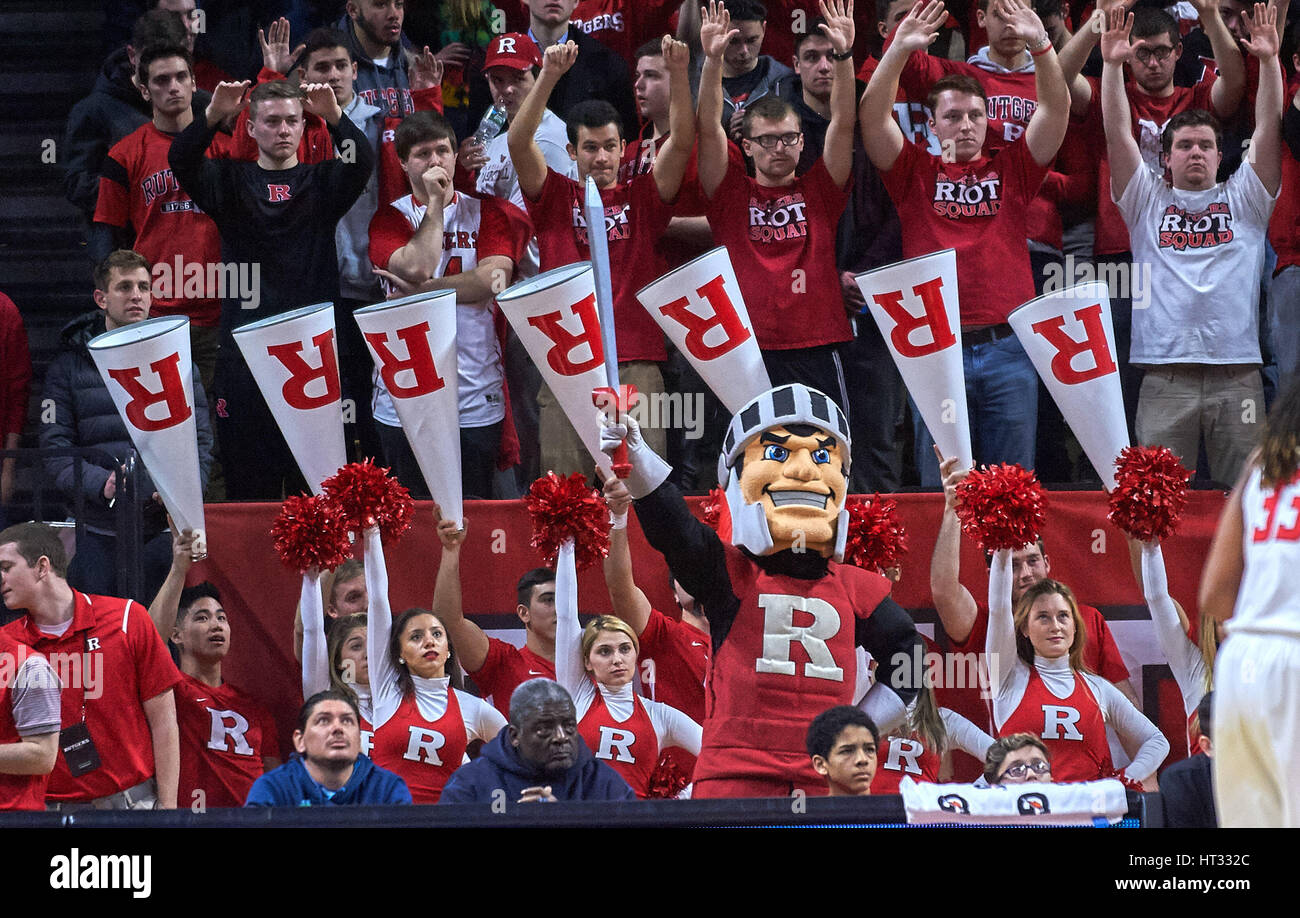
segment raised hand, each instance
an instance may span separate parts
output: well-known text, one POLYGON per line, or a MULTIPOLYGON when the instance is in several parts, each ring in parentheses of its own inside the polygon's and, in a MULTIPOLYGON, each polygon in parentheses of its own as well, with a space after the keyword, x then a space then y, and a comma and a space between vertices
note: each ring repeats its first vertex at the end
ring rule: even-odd
POLYGON ((237 82, 220 82, 213 91, 211 100, 206 111, 207 120, 209 124, 215 124, 241 111, 247 104, 246 95, 252 84, 249 80, 237 82))
POLYGON ((718 0, 710 0, 709 4, 702 9, 702 21, 700 35, 702 49, 706 57, 719 62, 732 38, 739 34, 739 30, 730 28, 730 15, 723 3, 718 0))
POLYGON ((1107 26, 1101 36, 1100 49, 1104 61, 1123 64, 1131 58, 1133 53, 1130 41, 1130 34, 1135 17, 1130 13, 1126 14, 1122 6, 1117 6, 1109 12, 1107 26))
POLYGON ((853 17, 853 0, 819 0, 819 6, 824 22, 819 27, 831 43, 834 54, 842 54, 852 49, 855 35, 855 27, 853 17))
POLYGON ((661 49, 665 64, 670 73, 686 75, 690 62, 690 49, 685 43, 677 40, 667 34, 662 38, 661 49))
POLYGON ((1014 34, 1032 48, 1040 47, 1048 34, 1041 20, 1025 0, 995 0, 998 12, 1012 27, 1014 34))
POLYGON ((310 83, 312 84, 303 84, 302 88, 306 95, 304 103, 304 112, 316 115, 332 125, 337 124, 342 115, 342 111, 331 87, 327 84, 310 83))
POLYGON ((898 25, 895 32, 893 45, 909 53, 927 48, 936 38, 940 27, 947 19, 947 12, 941 0, 918 0, 906 16, 898 25))
POLYGON ((479 170, 488 163, 484 145, 475 143, 472 135, 461 142, 458 153, 458 161, 462 168, 471 173, 479 170))
POLYGON ((557 44, 547 48, 543 57, 542 76, 548 75, 557 80, 571 69, 576 61, 578 54, 578 45, 570 40, 561 44, 557 44))
POLYGON ((435 503, 433 508, 437 534, 444 550, 453 553, 458 552, 467 535, 467 521, 463 528, 457 528, 455 520, 443 519, 441 515, 440 507, 435 503))
POLYGON ((437 52, 436 57, 443 65, 455 67, 463 67, 470 61, 471 49, 463 43, 454 42, 446 45, 437 52))
POLYGON ((1273 2, 1255 4, 1253 16, 1244 11, 1240 18, 1250 36, 1241 43, 1251 54, 1262 61, 1275 57, 1279 54, 1280 42, 1277 30, 1277 8, 1273 2))
POLYGON ((611 512, 618 516, 625 515, 632 502, 632 498, 623 480, 611 474, 604 482, 603 493, 611 512))
POLYGON ((290 35, 290 24, 287 18, 281 17, 270 24, 269 35, 259 28, 258 37, 262 52, 263 64, 265 68, 283 74, 287 74, 293 63, 306 47, 303 43, 291 51, 289 43, 290 35))
MULTIPOLYGON (((444 75, 444 61, 434 54, 426 45, 422 52, 415 55, 410 69, 409 78, 410 87, 412 91, 418 91, 430 89, 440 86, 444 75)), ((450 44, 444 51, 456 46, 450 44)))
POLYGON ((957 493, 957 485, 969 475, 970 470, 960 467, 960 458, 956 456, 945 459, 936 444, 934 448, 939 461, 945 497, 945 509, 955 511, 960 503, 957 493))

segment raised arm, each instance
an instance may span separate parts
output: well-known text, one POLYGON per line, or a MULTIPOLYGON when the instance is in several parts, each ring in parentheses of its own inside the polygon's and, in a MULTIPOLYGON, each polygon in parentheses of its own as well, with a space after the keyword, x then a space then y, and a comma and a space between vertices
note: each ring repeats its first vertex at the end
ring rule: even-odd
POLYGON ((392 617, 388 594, 388 580, 381 536, 378 527, 371 527, 363 532, 363 566, 368 598, 367 629, 367 664, 372 702, 372 725, 376 730, 393 715, 402 700, 396 682, 397 674, 389 658, 388 648, 392 626, 392 617))
POLYGON ((960 562, 961 540, 960 522, 956 513, 958 502, 956 486, 969 474, 969 470, 960 468, 960 460, 957 456, 945 460, 940 457, 945 497, 945 508, 931 561, 930 574, 930 586, 936 611, 949 638, 957 644, 964 643, 971 633, 978 615, 978 606, 970 592, 960 581, 960 562))
POLYGON ((849 54, 842 60, 834 60, 833 80, 830 100, 831 118, 826 134, 823 154, 825 167, 834 182, 843 189, 852 174, 853 148, 853 135, 856 125, 855 87, 856 83, 852 54, 855 29, 853 17, 853 0, 819 0, 819 6, 825 22, 819 26, 831 43, 833 55, 849 54))
POLYGON ((569 539, 560 545, 555 567, 556 574, 555 593, 556 622, 555 655, 556 681, 568 691, 579 708, 579 717, 584 710, 580 703, 579 695, 583 692, 584 682, 589 690, 590 682, 586 679, 581 650, 581 629, 578 612, 576 564, 573 544, 569 539))
POLYGON ((639 636, 647 627, 652 611, 651 604, 634 580, 627 528, 627 515, 632 500, 623 481, 611 475, 604 485, 604 492, 613 520, 610 535, 610 549, 602 567, 614 614, 628 623, 639 636))
POLYGON ((443 520, 435 504, 436 531, 443 548, 436 581, 432 608, 448 631, 461 663, 466 670, 472 673, 482 668, 489 651, 489 639, 478 626, 464 617, 462 602, 462 590, 460 574, 460 551, 467 534, 467 519, 462 529, 457 529, 455 520, 443 520))
POLYGON ((1185 713, 1193 714, 1207 689, 1205 663, 1198 647, 1188 638, 1174 601, 1168 591, 1167 574, 1160 543, 1141 543, 1141 561, 1143 593, 1160 646, 1168 661, 1183 698, 1185 713))
POLYGON ((696 129, 698 133, 697 169, 702 189, 706 197, 712 198, 728 169, 727 136, 721 122, 723 105, 722 70, 724 53, 730 41, 740 30, 730 28, 730 15, 720 0, 711 0, 706 8, 702 10, 702 24, 700 28, 700 41, 705 57, 701 73, 696 116, 696 129))
POLYGON ((235 115, 247 106, 247 95, 251 82, 222 82, 215 88, 204 118, 197 118, 184 130, 174 138, 168 152, 168 160, 177 182, 206 213, 219 217, 227 207, 226 192, 222 177, 224 164, 209 160, 204 156, 218 125, 225 119, 235 115))
POLYGON ((540 197, 547 174, 546 161, 535 139, 552 92, 560 79, 576 62, 578 46, 570 40, 546 49, 540 74, 508 127, 507 147, 518 178, 521 190, 526 198, 535 200, 540 197))
POLYGON ((868 156, 875 167, 883 172, 892 169, 902 150, 905 139, 893 116, 893 108, 898 90, 899 78, 910 55, 926 48, 932 43, 948 13, 940 0, 918 1, 896 28, 893 39, 868 83, 860 104, 858 113, 863 142, 868 156))
POLYGON ((1267 6, 1256 2, 1253 18, 1242 13, 1242 21, 1251 35, 1244 43, 1250 53, 1259 60, 1259 81, 1256 98, 1255 127, 1251 140, 1250 160, 1254 171, 1270 195, 1277 195, 1281 182, 1281 116, 1283 108, 1283 82, 1278 57, 1280 43, 1277 26, 1278 9, 1271 1, 1267 6))
MULTIPOLYGON (((1215 114, 1222 119, 1229 119, 1235 115, 1243 97, 1245 85, 1245 68, 1241 53, 1219 12, 1217 0, 1189 0, 1198 12, 1202 28, 1211 45, 1218 76, 1211 90, 1211 99, 1215 114)), ((1248 18, 1243 14, 1243 24, 1248 18)))
POLYGON ((1248 463, 1226 503, 1218 521, 1203 570, 1198 596, 1200 613, 1221 621, 1225 621, 1232 617, 1244 569, 1243 542, 1244 521, 1241 503, 1246 481, 1253 470, 1253 463, 1248 463))
POLYGON ((303 697, 307 698, 330 687, 331 681, 326 637, 324 630, 324 601, 320 586, 320 571, 314 568, 303 575, 297 623, 301 628, 301 660, 303 697))
POLYGON ((690 61, 690 53, 686 44, 665 35, 662 40, 662 51, 669 78, 669 135, 654 162, 653 173, 661 200, 670 203, 676 199, 695 144, 695 117, 692 105, 688 70, 690 61))
POLYGON ((1070 93, 1050 38, 1039 17, 1024 0, 994 0, 1002 17, 1011 25, 1017 37, 1024 42, 1035 66, 1035 89, 1037 97, 1037 106, 1026 129, 1026 142, 1033 158, 1039 165, 1048 166, 1054 161, 1068 126, 1071 102, 1070 93))
POLYGON ((178 533, 169 516, 168 518, 173 538, 173 560, 167 576, 149 607, 149 615, 164 642, 170 640, 174 629, 180 598, 188 572, 192 564, 192 552, 194 537, 192 530, 188 529, 178 533))
POLYGON ((1017 649, 1012 604, 1013 587, 1011 553, 1010 549, 1000 549, 994 553, 989 574, 989 618, 985 648, 995 693, 1000 695, 1013 678, 1016 669, 1017 649))
POLYGON ((1133 14, 1126 14, 1121 6, 1110 11, 1107 27, 1101 38, 1101 48, 1104 62, 1101 86, 1103 119, 1111 177, 1111 199, 1119 201, 1137 169, 1142 167, 1141 153, 1132 132, 1131 111, 1124 83, 1124 64, 1133 56, 1129 37, 1134 19, 1133 14))

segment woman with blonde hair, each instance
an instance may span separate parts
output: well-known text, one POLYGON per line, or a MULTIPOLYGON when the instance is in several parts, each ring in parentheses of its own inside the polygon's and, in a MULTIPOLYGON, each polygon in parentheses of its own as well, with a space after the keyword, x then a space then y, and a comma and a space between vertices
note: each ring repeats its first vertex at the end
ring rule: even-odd
POLYGON ((572 543, 562 544, 556 567, 556 679, 573 697, 581 734, 596 758, 613 767, 642 799, 649 795, 649 781, 663 747, 679 746, 692 755, 699 755, 702 733, 700 725, 678 709, 635 695, 633 683, 637 673, 639 639, 630 625, 613 615, 598 615, 581 631, 577 608, 577 588, 572 543))
POLYGON ((1052 754, 1052 773, 1057 782, 1087 781, 1115 776, 1105 729, 1110 724, 1126 747, 1138 750, 1121 776, 1136 785, 1153 775, 1168 753, 1170 745, 1156 727, 1110 682, 1088 671, 1083 661, 1086 632, 1072 591, 1060 582, 1046 578, 1024 592, 1012 613, 1011 550, 1003 549, 995 552, 990 570, 989 595, 990 616, 986 647, 993 691, 994 728, 999 736, 1027 731, 1043 739, 1052 754))

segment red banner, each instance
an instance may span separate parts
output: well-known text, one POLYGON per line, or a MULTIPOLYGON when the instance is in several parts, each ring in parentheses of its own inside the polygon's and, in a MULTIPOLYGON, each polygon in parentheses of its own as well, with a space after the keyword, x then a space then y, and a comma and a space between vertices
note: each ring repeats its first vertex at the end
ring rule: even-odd
MULTIPOLYGON (((293 622, 301 580, 278 562, 268 532, 280 505, 231 503, 207 505, 209 558, 191 568, 190 583, 207 579, 219 586, 234 634, 225 675, 271 707, 286 743, 301 701, 301 671, 293 656, 293 622)), ((1183 756, 1185 720, 1172 680, 1159 680, 1159 661, 1137 628, 1151 631, 1141 596, 1132 577, 1124 534, 1106 522, 1106 497, 1099 492, 1050 492, 1044 538, 1053 576, 1069 584, 1082 601, 1098 607, 1111 624, 1147 713, 1169 736, 1173 760, 1183 756)), ((515 626, 515 585, 520 575, 541 563, 530 545, 530 523, 522 501, 470 501, 464 506, 469 535, 461 555, 465 612, 491 631, 515 626)), ((899 494, 896 498, 910 546, 893 598, 913 612, 924 631, 936 621, 929 589, 929 563, 942 512, 942 494, 899 494)), ((1179 533, 1164 544, 1171 595, 1194 616, 1201 568, 1225 496, 1220 492, 1192 491, 1179 533)), ((440 554, 429 502, 420 502, 414 527, 397 545, 387 547, 391 608, 430 607, 440 554)), ((662 556, 648 547, 634 518, 629 523, 636 582, 662 612, 676 613, 662 556)), ((579 573, 579 609, 585 614, 611 612, 601 570, 594 568, 579 573)), ((964 539, 961 579, 979 601, 987 597, 987 570, 978 547, 964 539)), ((703 498, 689 500, 697 514, 703 498)))

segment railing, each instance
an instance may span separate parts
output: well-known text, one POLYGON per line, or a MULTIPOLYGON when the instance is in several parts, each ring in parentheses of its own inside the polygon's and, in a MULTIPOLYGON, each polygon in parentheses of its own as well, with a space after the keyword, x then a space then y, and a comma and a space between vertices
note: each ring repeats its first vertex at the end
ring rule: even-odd
MULTIPOLYGON (((60 492, 45 474, 44 465, 46 459, 70 457, 74 460, 74 481, 80 481, 90 459, 105 460, 116 469, 116 494, 112 505, 116 518, 118 595, 138 597, 143 585, 142 557, 141 498, 136 492, 139 476, 137 472, 138 458, 135 450, 129 450, 123 460, 98 447, 78 448, 42 448, 0 450, 0 460, 16 458, 20 466, 32 466, 30 500, 25 503, 16 502, 4 508, 10 524, 29 520, 65 524, 67 513, 71 513, 77 544, 80 545, 85 531, 85 495, 80 488, 74 488, 71 497, 60 492)), ((92 468, 104 469, 97 462, 92 468)))

